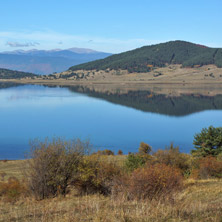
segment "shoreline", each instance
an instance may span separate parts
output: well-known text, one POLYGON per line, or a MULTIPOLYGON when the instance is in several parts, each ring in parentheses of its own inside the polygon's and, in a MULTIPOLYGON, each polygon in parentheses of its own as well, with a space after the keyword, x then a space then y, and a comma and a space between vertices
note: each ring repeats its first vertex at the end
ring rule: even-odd
POLYGON ((209 82, 211 81, 202 81, 198 80, 194 81, 159 81, 155 80, 139 81, 91 81, 84 80, 86 81, 76 80, 70 80, 58 79, 54 80, 34 79, 35 80, 29 79, 0 79, 0 82, 8 82, 26 84, 51 84, 70 85, 118 85, 167 85, 184 85, 191 86, 195 85, 196 86, 213 85, 217 86, 222 84, 222 80, 220 81, 216 80, 209 82))
POLYGON ((119 82, 115 81, 85 81, 65 80, 61 79, 53 80, 46 80, 40 79, 42 80, 22 79, 21 80, 15 79, 0 79, 0 83, 12 83, 24 85, 41 85, 50 86, 71 87, 75 87, 77 86, 84 87, 97 92, 111 92, 126 93, 130 91, 149 91, 155 94, 162 94, 172 96, 179 96, 185 94, 194 94, 208 96, 222 95, 222 81, 212 82, 198 82, 200 83, 193 82, 187 83, 176 81, 167 82, 159 81, 160 82, 154 81, 125 81, 119 82))

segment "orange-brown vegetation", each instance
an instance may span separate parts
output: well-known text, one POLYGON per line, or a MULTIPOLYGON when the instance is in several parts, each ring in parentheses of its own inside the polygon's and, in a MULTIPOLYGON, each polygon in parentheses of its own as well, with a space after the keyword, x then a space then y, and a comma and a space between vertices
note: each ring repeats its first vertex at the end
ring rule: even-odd
POLYGON ((13 177, 10 177, 7 182, 4 181, 0 182, 0 197, 4 198, 3 199, 3 200, 13 202, 17 200, 22 196, 27 195, 28 190, 24 183, 25 182, 20 182, 17 178, 13 177))
POLYGON ((154 199, 159 200, 164 197, 165 198, 169 198, 179 190, 183 189, 183 182, 184 178, 179 170, 170 166, 163 164, 148 164, 144 167, 136 168, 130 175, 125 175, 120 178, 115 178, 114 183, 113 192, 116 196, 116 197, 120 196, 130 200, 143 200, 147 199, 152 200, 154 199))
POLYGON ((222 164, 221 157, 211 157, 199 158, 186 154, 180 153, 178 148, 172 145, 167 149, 150 154, 145 152, 127 155, 110 155, 86 154, 78 153, 78 161, 76 161, 77 150, 84 145, 75 141, 70 152, 66 153, 63 146, 71 143, 55 140, 54 143, 37 142, 32 160, 17 161, 9 161, 1 163, 2 180, 0 184, 0 221, 62 221, 167 221, 221 221, 222 215, 222 182, 221 178, 222 172, 222 164), (20 169, 28 166, 37 170, 41 168, 40 173, 33 174, 33 169, 29 169, 25 176, 21 173, 20 179, 11 178, 6 181, 7 175, 18 175, 16 168, 20 169), (47 190, 53 189, 53 193, 39 197, 41 193, 39 186, 47 190), (37 177, 37 186, 30 186, 30 177, 37 177), (65 197, 61 191, 64 182, 64 175, 68 176, 65 182, 65 197), (69 164, 73 156, 75 160, 74 167, 69 164), (196 179, 190 179, 196 174, 196 179), (10 168, 11 172, 6 169, 10 168))
POLYGON ((222 161, 219 159, 215 157, 211 156, 206 156, 208 157, 198 159, 195 163, 194 168, 192 172, 191 177, 199 179, 219 178, 222 178, 222 161))
MULTIPOLYGON (((115 221, 119 222, 126 221, 158 221, 156 222, 169 221, 221 221, 222 213, 222 181, 218 179, 199 180, 187 179, 183 179, 184 188, 175 192, 170 198, 158 199, 131 200, 126 198, 127 192, 122 196, 119 191, 117 197, 114 192, 107 196, 98 194, 88 195, 80 195, 74 189, 65 197, 59 195, 58 197, 45 199, 40 201, 35 200, 29 192, 24 188, 25 193, 21 193, 15 198, 7 198, 6 193, 0 195, 0 220, 5 222, 12 221, 32 222, 43 221, 55 222, 100 221, 110 222, 115 221)), ((116 186, 116 191, 121 190, 121 186, 127 186, 128 182, 125 178, 129 176, 125 174, 119 177, 124 181, 116 186)), ((24 166, 24 162, 18 161, 17 167, 24 166)), ((112 161, 114 161, 119 156, 114 156, 112 161)), ((18 182, 25 187, 22 181, 18 182)), ((20 190, 20 186, 16 186, 20 190)), ((106 156, 103 157, 107 160, 106 156)), ((11 164, 15 164, 13 161, 11 164)), ((3 183, 9 183, 5 181, 3 183)), ((142 171, 142 169, 137 171, 142 171)))

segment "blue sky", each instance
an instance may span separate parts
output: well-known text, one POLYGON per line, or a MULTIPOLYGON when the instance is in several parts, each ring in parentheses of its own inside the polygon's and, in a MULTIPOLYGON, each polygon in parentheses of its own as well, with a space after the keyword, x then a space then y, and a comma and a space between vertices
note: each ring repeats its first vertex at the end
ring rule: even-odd
POLYGON ((72 47, 89 48, 100 51, 116 53, 129 50, 143 46, 173 40, 184 40, 207 45, 214 47, 222 47, 222 31, 221 27, 222 23, 222 0, 115 0, 4 0, 1 2, 0 25, 0 51, 7 51, 20 49, 27 50, 35 48, 38 49, 52 49, 59 48, 63 49, 72 47))

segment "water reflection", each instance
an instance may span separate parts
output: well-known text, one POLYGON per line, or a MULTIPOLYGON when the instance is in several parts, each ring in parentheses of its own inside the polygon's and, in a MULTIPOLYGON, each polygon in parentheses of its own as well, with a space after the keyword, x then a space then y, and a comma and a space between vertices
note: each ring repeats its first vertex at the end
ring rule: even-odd
POLYGON ((113 91, 106 90, 100 91, 95 88, 91 89, 86 86, 71 86, 73 87, 68 87, 70 91, 75 92, 79 92, 87 94, 89 96, 102 99, 112 103, 134 108, 146 112, 151 112, 156 113, 173 116, 183 116, 202 111, 207 110, 222 110, 222 95, 209 96, 196 93, 194 95, 193 93, 176 95, 162 94, 156 94, 152 91, 141 89, 143 90, 134 89, 126 90, 122 92, 120 89, 112 90, 113 91))
POLYGON ((173 142, 180 147, 182 151, 189 152, 192 147, 192 142, 194 134, 203 128, 213 124, 216 127, 222 125, 222 98, 218 92, 213 95, 211 90, 208 96, 208 88, 206 94, 199 94, 195 91, 188 94, 183 92, 176 93, 170 89, 155 88, 134 88, 126 86, 112 86, 108 85, 102 86, 56 86, 16 85, 12 84, 6 85, 5 83, 0 85, 0 159, 6 158, 11 159, 24 158, 24 152, 28 150, 29 146, 29 140, 37 137, 43 139, 46 137, 61 136, 67 138, 78 137, 82 139, 89 138, 95 149, 111 148, 115 151, 122 149, 124 153, 137 151, 140 141, 148 142, 154 149, 163 148, 173 142))

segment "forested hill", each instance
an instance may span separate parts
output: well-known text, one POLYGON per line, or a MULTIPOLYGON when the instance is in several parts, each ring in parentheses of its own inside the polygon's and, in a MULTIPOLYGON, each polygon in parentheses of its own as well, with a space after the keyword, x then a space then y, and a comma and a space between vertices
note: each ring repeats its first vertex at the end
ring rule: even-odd
POLYGON ((16 79, 29 77, 31 78, 37 76, 37 75, 30 73, 23 72, 19 71, 15 71, 6 69, 1 69, 0 67, 0 79, 16 79))
POLYGON ((118 54, 113 55, 106 58, 70 67, 69 71, 70 70, 74 71, 83 69, 84 70, 101 70, 112 69, 116 70, 121 69, 125 69, 131 72, 145 72, 149 71, 153 67, 162 67, 168 64, 181 64, 185 67, 192 67, 196 65, 203 65, 214 64, 218 66, 218 67, 222 67, 222 48, 211 48, 201 45, 191 43, 183 41, 170 41, 170 42, 158 44, 156 45, 146 46, 130 51, 118 54))

